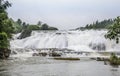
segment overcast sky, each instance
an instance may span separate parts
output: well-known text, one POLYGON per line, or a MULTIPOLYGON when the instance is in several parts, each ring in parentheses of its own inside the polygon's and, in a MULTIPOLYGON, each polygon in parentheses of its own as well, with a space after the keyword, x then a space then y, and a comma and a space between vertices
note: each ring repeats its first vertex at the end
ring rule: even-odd
POLYGON ((93 22, 97 20, 101 21, 102 20, 110 18, 116 18, 114 17, 120 16, 120 0, 8 0, 12 3, 12 7, 9 8, 8 11, 9 16, 15 20, 17 20, 19 18, 28 23, 35 24, 37 24, 38 21, 43 21, 41 22, 46 23, 51 26, 54 26, 60 29, 70 29, 82 26, 86 26, 85 25, 93 22))

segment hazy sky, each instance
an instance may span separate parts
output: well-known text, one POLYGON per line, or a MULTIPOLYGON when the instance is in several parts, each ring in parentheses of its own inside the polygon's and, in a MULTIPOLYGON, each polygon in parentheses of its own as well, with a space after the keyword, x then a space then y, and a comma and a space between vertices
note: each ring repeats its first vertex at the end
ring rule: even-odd
POLYGON ((70 29, 82 26, 84 26, 89 23, 91 23, 97 20, 102 20, 110 18, 114 18, 118 16, 120 16, 120 0, 9 0, 12 4, 12 8, 11 6, 8 10, 9 16, 16 20, 19 18, 28 23, 37 24, 38 21, 42 21, 43 23, 47 23, 48 25, 58 27, 60 29, 70 29))

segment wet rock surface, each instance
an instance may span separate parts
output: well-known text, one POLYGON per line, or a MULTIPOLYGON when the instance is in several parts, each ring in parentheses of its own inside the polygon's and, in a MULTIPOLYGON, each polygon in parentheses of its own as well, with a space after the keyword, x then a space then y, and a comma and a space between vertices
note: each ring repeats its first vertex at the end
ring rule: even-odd
POLYGON ((12 50, 8 49, 4 48, 6 49, 0 49, 0 59, 7 59, 10 55, 11 51, 12 50))

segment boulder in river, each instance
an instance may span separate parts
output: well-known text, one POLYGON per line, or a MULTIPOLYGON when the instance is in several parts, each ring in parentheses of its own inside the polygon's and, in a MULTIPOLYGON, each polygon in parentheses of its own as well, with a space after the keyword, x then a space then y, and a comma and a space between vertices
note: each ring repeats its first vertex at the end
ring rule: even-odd
POLYGON ((0 51, 0 59, 6 59, 10 56, 11 50, 6 48, 1 48, 0 51))

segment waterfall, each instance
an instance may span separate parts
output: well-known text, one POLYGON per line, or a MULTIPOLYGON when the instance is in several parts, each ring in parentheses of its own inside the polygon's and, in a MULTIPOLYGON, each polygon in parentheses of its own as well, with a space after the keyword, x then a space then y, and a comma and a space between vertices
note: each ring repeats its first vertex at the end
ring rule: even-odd
POLYGON ((76 30, 78 31, 46 31, 48 32, 40 31, 33 31, 30 37, 29 37, 22 39, 16 39, 15 37, 18 35, 15 35, 14 39, 15 40, 11 40, 10 45, 11 43, 11 48, 14 49, 18 49, 18 48, 22 49, 26 49, 26 48, 30 49, 34 49, 49 48, 64 48, 71 49, 77 51, 87 51, 91 52, 100 51, 119 51, 120 47, 118 43, 117 45, 114 40, 110 41, 109 39, 105 39, 104 36, 105 35, 107 31, 105 30, 90 30, 80 31, 76 30))

